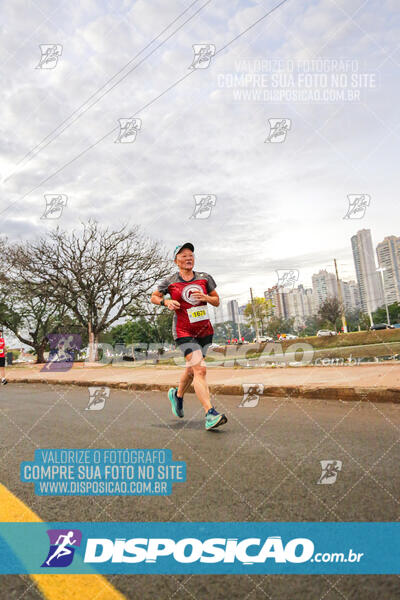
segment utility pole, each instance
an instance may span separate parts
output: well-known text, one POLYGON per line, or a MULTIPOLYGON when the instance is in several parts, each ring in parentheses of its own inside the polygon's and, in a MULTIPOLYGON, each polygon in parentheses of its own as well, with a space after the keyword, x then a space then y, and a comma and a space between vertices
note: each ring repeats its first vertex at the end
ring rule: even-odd
POLYGON ((342 323, 343 328, 343 332, 347 333, 348 332, 346 319, 344 309, 343 299, 340 281, 339 279, 337 265, 336 259, 334 259, 334 261, 336 276, 338 290, 338 294, 340 306, 342 323))
POLYGON ((250 288, 250 293, 252 309, 253 317, 255 326, 256 336, 256 340, 258 344, 259 342, 260 337, 259 335, 259 331, 254 304, 254 302, 252 288, 250 288))
POLYGON ((387 322, 388 326, 389 325, 391 324, 386 295, 385 288, 384 278, 383 273, 386 269, 383 267, 381 267, 376 270, 380 272, 383 293, 383 297, 386 310, 387 322))
POLYGON ((368 314, 370 321, 371 328, 374 324, 374 320, 373 322, 372 314, 369 308, 368 310, 368 314))
POLYGON ((238 320, 237 324, 238 328, 238 340, 239 342, 241 341, 241 337, 240 320, 240 316, 238 312, 238 320))

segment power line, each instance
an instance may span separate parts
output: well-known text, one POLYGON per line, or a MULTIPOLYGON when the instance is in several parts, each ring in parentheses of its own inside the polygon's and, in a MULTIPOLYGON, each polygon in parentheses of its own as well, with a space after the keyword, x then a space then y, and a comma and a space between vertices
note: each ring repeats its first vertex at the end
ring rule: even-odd
MULTIPOLYGON (((29 157, 27 163, 49 145, 84 114, 120 83, 146 60, 150 56, 167 41, 188 22, 196 16, 212 0, 207 0, 207 2, 199 8, 196 12, 177 28, 165 39, 159 44, 112 86, 84 110, 46 144, 36 152, 33 152, 38 148, 77 113, 114 79, 123 71, 166 31, 189 10, 195 4, 200 0, 194 0, 191 5, 180 14, 125 65, 99 88, 84 102, 76 109, 33 148, 19 161, 15 165, 16 167, 29 157)), ((2 181, 3 183, 9 180, 16 171, 16 169, 2 181)))
MULTIPOLYGON (((23 199, 51 179, 65 168, 77 160, 97 145, 107 137, 117 130, 119 130, 118 125, 105 134, 95 142, 83 150, 53 173, 40 182, 33 188, 3 210, 0 215, 5 213, 10 208, 15 205, 18 201, 23 199)), ((142 107, 131 116, 134 116, 150 106, 169 91, 198 69, 193 69, 172 84, 157 96, 142 107)), ((289 0, 282 0, 281 2, 252 24, 235 37, 216 53, 217 54, 227 47, 257 24, 267 17, 278 8, 289 0)), ((208 0, 207 4, 212 0, 208 0)))

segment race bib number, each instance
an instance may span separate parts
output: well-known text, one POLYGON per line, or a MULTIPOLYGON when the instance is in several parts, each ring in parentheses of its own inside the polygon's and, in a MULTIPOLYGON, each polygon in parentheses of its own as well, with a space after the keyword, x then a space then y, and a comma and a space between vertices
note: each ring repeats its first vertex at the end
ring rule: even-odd
POLYGON ((200 307, 194 307, 187 309, 187 313, 189 318, 190 323, 194 323, 200 321, 209 319, 208 313, 207 306, 202 306, 200 307))

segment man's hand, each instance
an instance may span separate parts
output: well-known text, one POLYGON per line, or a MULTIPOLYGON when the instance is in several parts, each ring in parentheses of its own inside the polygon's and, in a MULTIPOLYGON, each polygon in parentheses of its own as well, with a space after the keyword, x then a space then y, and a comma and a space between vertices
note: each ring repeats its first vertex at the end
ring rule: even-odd
POLYGON ((190 296, 198 301, 208 302, 209 300, 209 296, 201 292, 195 292, 190 296))
POLYGON ((180 303, 177 301, 170 299, 169 300, 165 300, 165 303, 164 303, 167 308, 172 311, 180 308, 180 303))

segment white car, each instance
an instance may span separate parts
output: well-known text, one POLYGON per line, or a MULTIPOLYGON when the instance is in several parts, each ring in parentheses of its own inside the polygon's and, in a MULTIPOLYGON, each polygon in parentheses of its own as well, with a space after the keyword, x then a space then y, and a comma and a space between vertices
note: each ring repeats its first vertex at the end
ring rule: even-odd
POLYGON ((326 330, 320 330, 317 332, 317 336, 319 337, 323 337, 325 336, 327 337, 332 336, 336 336, 337 334, 337 332, 336 331, 326 330))

